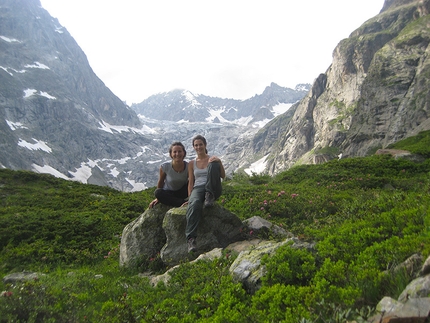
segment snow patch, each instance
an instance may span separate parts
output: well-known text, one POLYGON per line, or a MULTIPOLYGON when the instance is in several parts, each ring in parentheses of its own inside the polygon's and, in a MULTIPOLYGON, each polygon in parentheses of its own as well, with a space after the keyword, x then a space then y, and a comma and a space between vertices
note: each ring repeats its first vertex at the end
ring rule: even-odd
POLYGON ((244 170, 247 174, 251 176, 253 174, 261 174, 265 169, 267 165, 267 159, 268 155, 267 155, 262 158, 251 164, 250 167, 244 170))
POLYGON ((92 175, 92 171, 91 167, 85 164, 86 163, 81 163, 81 167, 77 169, 76 168, 76 172, 69 171, 70 174, 77 180, 83 183, 87 183, 88 178, 92 175))
POLYGON ((69 178, 63 174, 52 167, 48 165, 40 166, 36 164, 32 164, 33 171, 39 173, 46 174, 50 174, 58 178, 61 178, 66 180, 70 180, 70 178, 69 178))
POLYGON ((40 95, 45 97, 49 99, 56 99, 56 97, 50 95, 46 92, 42 92, 41 90, 40 95))
POLYGON ((133 187, 131 191, 132 192, 141 191, 146 189, 148 188, 145 184, 147 183, 137 183, 133 180, 126 178, 126 181, 133 187))
POLYGON ((16 130, 20 128, 25 129, 29 129, 22 124, 23 123, 18 122, 14 122, 6 120, 5 120, 8 125, 12 131, 16 130))
POLYGON ((273 119, 264 119, 264 120, 256 122, 253 125, 253 127, 262 128, 273 119))
POLYGON ((0 66, 0 69, 2 69, 10 75, 13 76, 13 73, 9 72, 8 69, 2 66, 0 66))
POLYGON ((55 26, 55 32, 62 34, 64 33, 62 29, 64 28, 62 27, 55 26))
MULTIPOLYGON (((23 99, 28 98, 34 95, 38 95, 37 94, 38 91, 34 89, 26 89, 25 91, 24 89, 24 94, 23 99)), ((40 91, 40 96, 46 97, 46 98, 55 100, 57 98, 55 97, 50 95, 46 92, 40 91)))
POLYGON ((118 177, 116 176, 118 176, 120 172, 118 171, 116 167, 114 167, 109 174, 116 178, 118 177))
POLYGON ((201 105, 196 99, 194 94, 193 94, 189 91, 183 91, 181 94, 185 97, 187 101, 191 103, 191 105, 196 106, 201 106, 201 105))
POLYGON ((52 149, 48 146, 46 142, 37 140, 38 139, 32 138, 35 142, 34 144, 28 142, 20 138, 18 143, 18 147, 19 146, 26 148, 30 150, 41 150, 50 153, 52 152, 52 149))
POLYGON ((104 121, 102 121, 98 123, 101 127, 97 128, 99 129, 109 133, 113 134, 114 132, 115 131, 119 133, 124 132, 132 132, 140 134, 156 134, 155 130, 145 125, 143 125, 141 129, 133 128, 135 127, 123 126, 119 126, 111 125, 104 121))
POLYGON ((37 90, 33 89, 27 89, 25 90, 24 91, 24 98, 27 98, 32 96, 36 94, 37 92, 37 90))
POLYGON ((16 39, 12 38, 11 38, 4 36, 0 35, 0 39, 1 39, 7 42, 11 43, 16 42, 20 43, 22 42, 16 39))
POLYGON ((219 109, 208 109, 208 111, 210 114, 211 115, 207 118, 206 119, 207 122, 213 123, 216 118, 222 123, 231 123, 220 115, 225 111, 225 107, 223 107, 219 109))
POLYGON ((161 160, 157 160, 155 161, 148 161, 147 164, 151 164, 160 163, 163 161, 161 160))
POLYGON ((28 64, 23 67, 29 68, 33 68, 46 69, 50 69, 49 67, 45 65, 38 62, 34 62, 36 63, 32 65, 28 64))
POLYGON ((282 103, 272 107, 273 111, 275 117, 284 113, 294 104, 288 103, 282 103))

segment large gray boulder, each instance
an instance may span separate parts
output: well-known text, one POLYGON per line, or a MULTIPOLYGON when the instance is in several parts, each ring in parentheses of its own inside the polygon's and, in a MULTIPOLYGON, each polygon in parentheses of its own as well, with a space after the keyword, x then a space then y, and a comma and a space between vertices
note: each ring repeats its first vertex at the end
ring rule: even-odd
POLYGON ((216 248, 224 248, 234 242, 245 239, 244 232, 244 225, 240 219, 235 215, 217 204, 213 208, 203 209, 203 216, 199 224, 197 235, 197 253, 192 254, 188 254, 186 236, 185 238, 186 216, 186 207, 170 209, 166 214, 163 223, 163 227, 167 240, 161 251, 161 258, 164 263, 170 266, 178 264, 184 260, 188 260, 192 257, 216 248))
POLYGON ((151 258, 157 255, 167 240, 162 225, 164 217, 169 208, 169 207, 160 204, 153 208, 149 208, 141 215, 132 222, 127 225, 123 230, 120 247, 120 266, 129 267, 135 265, 141 260, 151 258))
POLYGON ((213 208, 203 210, 203 216, 199 225, 198 231, 197 244, 198 249, 196 253, 188 254, 187 244, 185 235, 186 219, 186 207, 172 208, 159 204, 155 207, 147 210, 135 220, 127 225, 123 230, 120 247, 120 266, 130 267, 136 265, 143 260, 155 257, 159 252, 163 263, 169 266, 174 266, 185 260, 191 260, 195 258, 200 254, 211 250, 215 248, 224 248, 230 244, 237 241, 246 239, 244 225, 238 217, 222 207, 216 204, 213 208))

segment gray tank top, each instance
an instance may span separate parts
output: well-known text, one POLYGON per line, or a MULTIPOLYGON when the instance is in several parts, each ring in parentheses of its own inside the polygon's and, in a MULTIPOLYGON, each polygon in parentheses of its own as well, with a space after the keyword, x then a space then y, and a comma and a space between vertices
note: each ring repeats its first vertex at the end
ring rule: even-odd
POLYGON ((197 186, 205 185, 207 181, 207 167, 202 169, 197 167, 197 162, 195 158, 194 163, 194 179, 195 177, 194 187, 197 186))
POLYGON ((184 160, 185 165, 184 169, 180 172, 179 173, 174 170, 170 161, 166 162, 161 165, 161 169, 163 170, 166 175, 166 177, 163 188, 165 190, 170 190, 175 191, 180 189, 187 183, 188 179, 188 163, 184 160))

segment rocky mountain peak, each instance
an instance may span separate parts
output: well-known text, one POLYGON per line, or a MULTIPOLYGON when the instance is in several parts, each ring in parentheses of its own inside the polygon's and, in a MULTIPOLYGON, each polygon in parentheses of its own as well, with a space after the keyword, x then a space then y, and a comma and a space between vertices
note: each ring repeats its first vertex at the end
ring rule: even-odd
POLYGON ((416 0, 385 0, 381 13, 388 10, 394 9, 401 6, 412 4, 416 2, 416 0))
POLYGON ((213 97, 202 95, 195 95, 189 91, 176 89, 170 92, 153 95, 142 102, 131 106, 140 116, 163 121, 175 121, 200 122, 202 121, 215 122, 226 124, 244 123, 256 123, 272 119, 278 114, 273 108, 281 104, 292 104, 296 102, 304 96, 310 88, 309 84, 304 84, 294 90, 289 88, 282 87, 273 83, 265 89, 262 94, 256 95, 249 99, 245 100, 226 99, 213 97))
POLYGON ((297 163, 317 163, 337 157, 341 152, 343 156, 364 156, 397 141, 416 134, 421 131, 430 129, 430 111, 429 80, 430 64, 427 53, 430 42, 430 34, 428 29, 430 0, 404 1, 386 1, 384 7, 380 14, 367 21, 346 39, 342 40, 334 50, 332 63, 326 72, 317 78, 308 94, 285 114, 276 118, 269 123, 253 138, 239 144, 242 148, 239 161, 237 157, 238 150, 232 145, 224 158, 238 167, 250 170, 263 168, 266 173, 273 174, 293 166, 297 163))

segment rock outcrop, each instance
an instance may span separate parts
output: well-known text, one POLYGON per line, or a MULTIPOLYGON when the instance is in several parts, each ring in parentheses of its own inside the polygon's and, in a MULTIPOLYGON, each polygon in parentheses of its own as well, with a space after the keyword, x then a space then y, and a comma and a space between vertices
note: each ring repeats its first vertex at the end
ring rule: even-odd
POLYGON ((120 265, 127 267, 135 266, 140 261, 155 257, 164 245, 166 241, 166 236, 162 226, 165 214, 170 208, 161 204, 160 204, 153 208, 149 208, 141 215, 132 222, 127 225, 123 230, 120 247, 120 265))
POLYGON ((406 275, 410 277, 418 276, 409 283, 399 296, 397 300, 390 297, 385 297, 377 304, 376 308, 377 314, 368 321, 374 323, 422 323, 427 322, 430 315, 430 286, 430 277, 429 273, 430 256, 422 266, 422 256, 417 254, 412 256, 394 269, 398 274, 401 271, 406 275))
MULTIPOLYGON (((202 253, 217 248, 224 248, 234 242, 244 238, 244 226, 241 220, 235 215, 217 204, 213 208, 203 209, 203 216, 199 224, 197 234, 197 253, 202 253)), ((165 264, 172 265, 178 264, 182 260, 190 258, 187 249, 187 243, 185 235, 186 219, 186 207, 180 208, 172 208, 166 214, 163 223, 163 228, 165 232, 167 240, 161 251, 161 258, 165 264)))
POLYGON ((367 21, 347 38, 339 42, 333 53, 333 60, 326 72, 318 76, 308 94, 293 108, 284 115, 274 119, 262 129, 251 139, 240 143, 241 151, 239 157, 235 145, 230 146, 224 159, 228 161, 232 160, 237 167, 245 168, 255 161, 265 162, 265 174, 276 174, 297 164, 305 163, 309 164, 322 161, 315 156, 323 155, 323 160, 336 158, 341 153, 345 156, 354 157, 365 156, 407 137, 416 135, 421 131, 430 129, 430 80, 428 76, 430 71, 429 51, 430 37, 429 25, 430 19, 430 0, 386 0, 383 9, 380 14, 367 21))
POLYGON ((143 259, 147 259, 153 257, 159 253, 163 263, 169 266, 173 266, 178 264, 184 260, 189 260, 201 253, 209 251, 216 248, 224 248, 234 242, 245 239, 245 234, 244 225, 238 217, 217 204, 212 208, 203 210, 203 217, 200 222, 198 229, 197 247, 198 246, 197 254, 188 254, 186 236, 185 238, 186 215, 186 207, 176 208, 169 208, 160 204, 152 209, 148 209, 139 217, 124 228, 121 241, 120 250, 120 266, 132 266, 143 259))
POLYGON ((262 241, 251 248, 248 248, 240 253, 231 266, 229 270, 234 279, 242 283, 244 287, 249 293, 253 293, 259 289, 261 285, 261 279, 265 273, 265 269, 261 262, 262 257, 267 254, 268 255, 273 254, 279 248, 285 245, 290 245, 291 248, 304 248, 312 250, 315 244, 300 241, 296 238, 288 238, 280 242, 270 241, 262 241))

